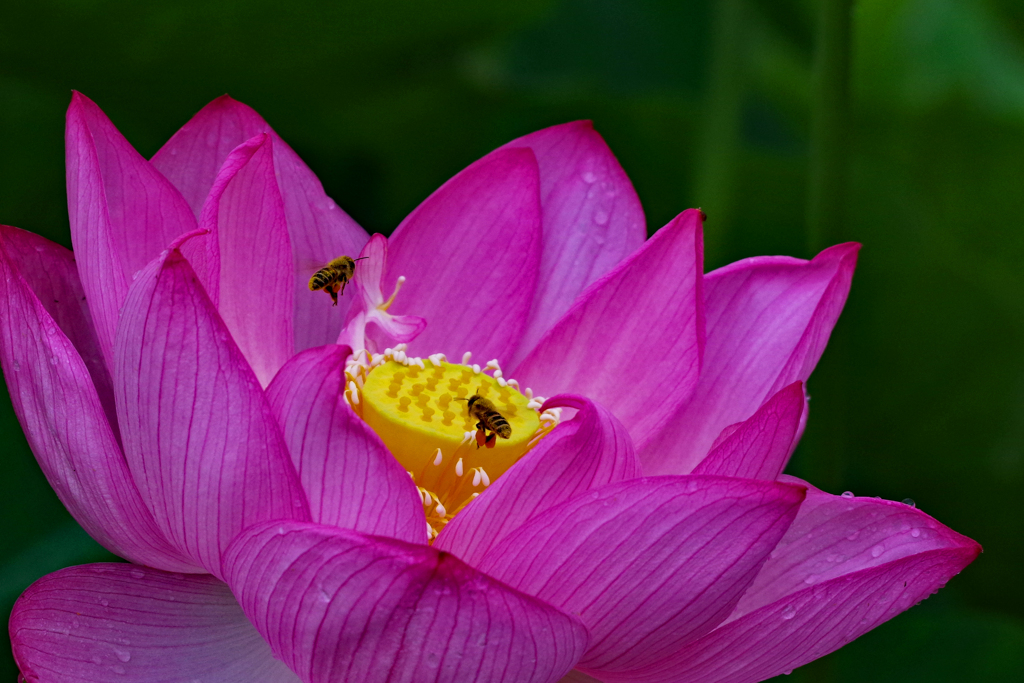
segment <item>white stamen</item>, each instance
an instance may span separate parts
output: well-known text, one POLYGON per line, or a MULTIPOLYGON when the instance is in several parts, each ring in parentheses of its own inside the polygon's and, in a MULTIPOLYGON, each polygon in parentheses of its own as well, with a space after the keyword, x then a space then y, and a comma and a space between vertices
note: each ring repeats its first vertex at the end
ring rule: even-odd
MULTIPOLYGON (((396 344, 395 351, 405 351, 409 348, 407 343, 401 343, 397 345, 396 344)), ((401 279, 404 281, 404 278, 401 279)))
POLYGON ((460 445, 464 445, 472 441, 475 435, 475 431, 465 431, 462 441, 460 445))
POLYGON ((433 502, 430 496, 426 491, 421 491, 421 497, 423 501, 423 504, 428 506, 433 502))
POLYGON ((539 410, 543 404, 536 400, 530 400, 527 405, 528 408, 535 410, 539 410))
POLYGON ((524 395, 528 400, 533 398, 533 392, 531 388, 527 387, 523 393, 524 395))
POLYGON ((422 358, 417 357, 412 359, 411 358, 411 363, 418 366, 421 369, 425 370, 425 365, 422 359, 422 358))
POLYGON ((503 372, 499 369, 495 369, 493 373, 493 377, 497 379, 499 379, 503 377, 503 372))
POLYGON ((468 351, 463 354, 462 360, 462 364, 464 365, 468 365, 472 357, 472 353, 468 351))
POLYGON ((350 400, 353 405, 358 405, 359 401, 359 394, 356 385, 354 381, 349 381, 348 386, 350 393, 350 400))
POLYGON ((483 468, 479 468, 479 470, 484 487, 490 486, 490 481, 489 477, 486 472, 483 468))
POLYGON ((497 376, 498 374, 496 371, 495 375, 497 378, 497 382, 499 386, 504 387, 508 386, 508 382, 507 382, 502 378, 497 376))
POLYGON ((433 466, 439 466, 442 462, 442 452, 440 448, 438 448, 435 457, 433 461, 433 466))
POLYGON ((474 374, 478 374, 481 372, 481 368, 478 364, 474 364, 473 366, 472 364, 472 370, 474 374))
POLYGON ((458 477, 463 476, 463 461, 460 457, 456 464, 455 468, 455 472, 458 477))
POLYGON ((444 506, 439 501, 436 506, 435 510, 438 515, 443 518, 446 516, 447 512, 444 506))
POLYGON ((474 473, 472 485, 475 487, 480 485, 481 481, 481 476, 478 468, 474 468, 474 473))
POLYGON ((486 369, 493 370, 500 370, 500 366, 497 359, 490 359, 486 364, 486 369))
POLYGON ((520 386, 517 380, 511 378, 507 380, 507 384, 519 391, 520 387, 520 386))

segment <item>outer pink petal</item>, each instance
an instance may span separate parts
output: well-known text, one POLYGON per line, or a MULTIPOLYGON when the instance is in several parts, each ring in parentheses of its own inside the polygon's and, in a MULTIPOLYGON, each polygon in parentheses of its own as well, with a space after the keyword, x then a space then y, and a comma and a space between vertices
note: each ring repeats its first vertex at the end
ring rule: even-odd
POLYGON ((787 484, 695 476, 636 479, 609 485, 577 497, 536 517, 491 550, 476 567, 505 583, 578 616, 591 632, 591 645, 578 666, 589 673, 631 670, 655 662, 711 630, 727 617, 792 522, 804 497, 804 488, 787 484))
POLYGON ((408 278, 393 308, 427 319, 427 327, 410 346, 410 354, 429 355, 440 351, 453 358, 471 350, 478 358, 506 360, 512 357, 523 333, 537 281, 541 241, 541 220, 537 163, 532 151, 526 149, 496 151, 468 167, 439 188, 405 219, 389 240, 390 258, 385 271, 384 290, 389 292, 400 275, 408 278))
POLYGON ((221 552, 240 530, 262 520, 282 518, 309 519, 308 505, 278 426, 258 382, 187 262, 175 248, 146 267, 134 284, 123 309, 115 351, 114 380, 116 401, 126 456, 135 482, 164 533, 186 554, 216 576, 220 574, 221 552))
POLYGON ((415 543, 426 543, 426 523, 422 502, 413 481, 375 433, 354 413, 343 398, 345 361, 350 349, 346 347, 329 345, 299 353, 284 366, 267 390, 267 398, 282 429, 295 467, 308 497, 313 521, 323 524, 349 528, 371 534, 388 536, 415 543))
POLYGON ((707 322, 707 345, 699 383, 689 402, 673 415, 657 438, 639 448, 645 474, 689 473, 705 456, 724 427, 747 419, 771 396, 794 381, 806 381, 820 357, 849 292, 859 245, 851 243, 830 247, 810 261, 781 257, 761 257, 740 261, 708 274, 704 279, 707 322))
POLYGON ((358 681, 362 683, 409 683, 426 680, 438 683, 529 682, 554 682, 570 670, 586 648, 587 634, 579 620, 537 600, 506 587, 451 556, 424 545, 413 545, 338 528, 286 522, 256 526, 240 535, 225 558, 229 582, 244 611, 280 657, 307 683, 358 681))
POLYGON ((768 480, 775 480, 782 472, 795 447, 801 421, 806 405, 806 399, 802 381, 797 381, 779 391, 746 421, 726 428, 713 449, 694 469, 694 474, 706 474, 768 480))
POLYGON ((210 231, 210 236, 192 241, 207 248, 206 267, 197 271, 220 314, 262 385, 266 386, 293 352, 292 316, 293 312, 293 278, 291 249, 283 205, 276 181, 271 137, 264 133, 242 144, 230 153, 215 181, 202 213, 199 226, 210 231))
POLYGON ((72 252, 63 247, 33 233, 9 226, 0 225, 0 243, 11 265, 30 288, 46 311, 72 344, 87 368, 111 427, 118 436, 111 379, 100 346, 72 252))
POLYGON ((956 533, 914 508, 887 501, 830 496, 812 488, 793 525, 727 622, 704 637, 647 669, 602 679, 609 681, 635 682, 752 683, 783 673, 831 652, 934 593, 975 558, 982 549, 975 542, 956 533))
POLYGON ((607 407, 625 424, 638 449, 642 448, 683 402, 689 398, 698 379, 704 343, 702 278, 703 248, 700 210, 686 210, 647 241, 639 250, 588 289, 511 375, 542 395, 568 391, 583 394, 607 407))
POLYGON ((117 680, 127 683, 166 683, 201 680, 208 683, 298 683, 299 679, 271 654, 270 649, 245 617, 226 585, 209 576, 174 574, 120 564, 94 564, 63 569, 34 582, 16 603, 9 623, 14 656, 27 683, 97 683, 117 680))
POLYGON ((141 269, 176 237, 195 228, 197 223, 186 203, 174 187, 131 146, 96 105, 80 93, 74 92, 67 114, 66 143, 67 187, 71 236, 84 289, 87 295, 101 349, 109 365, 120 309, 134 273, 141 269))
POLYGON ((534 297, 529 323, 516 358, 510 364, 518 363, 567 310, 584 289, 641 246, 646 238, 646 224, 641 204, 630 181, 601 136, 593 128, 590 121, 576 121, 541 130, 508 143, 501 149, 527 147, 534 152, 539 166, 543 229, 543 247, 538 285, 534 297))
POLYGON ((548 399, 543 408, 568 407, 579 411, 573 420, 561 424, 536 447, 447 524, 434 543, 435 548, 453 553, 473 566, 501 540, 531 518, 579 494, 610 483, 632 479, 641 476, 640 467, 627 432, 620 422, 603 407, 581 396, 561 395, 548 399))
MULTIPOLYGON (((87 347, 92 336, 68 251, 15 228, 0 227, 0 361, 15 411, 45 476, 71 514, 94 539, 116 554, 139 563, 182 571, 197 571, 193 564, 176 551, 163 536, 135 487, 87 367, 60 326, 60 322, 87 347), (22 266, 45 268, 32 274, 32 281, 59 316, 55 321, 20 273, 11 252, 22 266), (54 301, 53 296, 71 296, 71 301, 54 301), (30 246, 35 258, 23 260, 30 246)), ((95 371, 107 372, 96 354, 95 371)))
POLYGON ((286 216, 293 256, 294 320, 295 351, 333 342, 337 338, 350 300, 343 297, 337 308, 324 304, 327 298, 320 293, 310 293, 306 285, 313 272, 337 256, 357 254, 368 238, 367 234, 325 194, 317 177, 255 111, 225 95, 208 104, 177 132, 152 159, 152 164, 178 187, 198 216, 220 168, 231 150, 259 133, 269 133, 273 139, 274 165, 286 216))

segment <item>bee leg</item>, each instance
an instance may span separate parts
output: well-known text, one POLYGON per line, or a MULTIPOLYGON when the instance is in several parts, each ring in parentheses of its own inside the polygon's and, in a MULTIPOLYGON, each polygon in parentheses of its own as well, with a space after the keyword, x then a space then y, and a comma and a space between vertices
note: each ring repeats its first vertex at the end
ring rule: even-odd
POLYGON ((492 432, 489 436, 486 437, 485 444, 487 448, 491 449, 495 447, 496 441, 496 433, 492 432))
POLYGON ((485 433, 482 428, 477 430, 476 434, 477 450, 486 443, 486 438, 485 433))
POLYGON ((334 306, 338 306, 338 295, 333 287, 328 287, 326 291, 328 292, 332 300, 334 306))
POLYGON ((345 287, 347 283, 347 280, 343 279, 342 279, 337 286, 339 290, 339 293, 343 295, 345 290, 345 287))

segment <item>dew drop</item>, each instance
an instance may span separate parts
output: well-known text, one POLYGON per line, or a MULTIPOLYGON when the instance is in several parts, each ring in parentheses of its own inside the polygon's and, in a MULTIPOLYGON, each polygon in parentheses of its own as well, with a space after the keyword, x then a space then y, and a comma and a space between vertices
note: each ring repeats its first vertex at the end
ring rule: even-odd
POLYGON ((145 577, 145 573, 139 569, 134 569, 130 571, 130 577, 137 579, 141 579, 145 577))
POLYGON ((859 537, 860 531, 858 530, 847 536, 847 540, 851 541, 855 541, 859 537))
POLYGON ((20 371, 21 366, 19 362, 18 361, 14 361, 12 365, 12 368, 14 372, 16 372, 20 371))
POLYGON ((841 497, 846 498, 853 498, 855 494, 851 491, 844 491, 841 495, 841 497))
POLYGON ((591 184, 595 182, 597 178, 593 172, 588 171, 581 174, 581 177, 585 183, 591 184))
POLYGON ((809 574, 804 580, 804 583, 810 585, 814 584, 817 580, 817 575, 813 574, 809 574))
POLYGON ((94 664, 99 665, 102 663, 102 659, 99 654, 94 654, 91 659, 94 664))
POLYGON ((49 358, 49 360, 50 364, 56 366, 58 363, 58 359, 54 356, 49 358))
POLYGON ((794 670, 791 669, 783 671, 783 675, 791 675, 793 671, 794 670))
POLYGON ((877 545, 872 548, 871 553, 872 557, 876 558, 880 556, 884 552, 884 548, 880 545, 877 545))
POLYGON ((602 210, 598 210, 594 215, 594 222, 598 225, 605 225, 609 222, 609 217, 608 213, 602 210))
POLYGON ((124 666, 118 664, 111 667, 111 668, 114 673, 121 675, 125 674, 126 671, 124 666))
POLYGON ((915 507, 916 509, 916 504, 914 500, 910 498, 906 498, 902 500, 902 503, 911 507, 915 507))
POLYGON ((130 661, 131 655, 128 650, 117 648, 113 649, 115 655, 119 661, 126 663, 130 661))
POLYGON ((105 599, 101 599, 100 602, 101 606, 105 607, 109 606, 109 601, 105 599))
POLYGON ((911 532, 911 536, 915 538, 919 537, 921 534, 920 529, 914 528, 911 532))
POLYGON ((781 612, 781 616, 783 620, 790 620, 795 617, 796 613, 796 609, 791 605, 787 605, 781 612))

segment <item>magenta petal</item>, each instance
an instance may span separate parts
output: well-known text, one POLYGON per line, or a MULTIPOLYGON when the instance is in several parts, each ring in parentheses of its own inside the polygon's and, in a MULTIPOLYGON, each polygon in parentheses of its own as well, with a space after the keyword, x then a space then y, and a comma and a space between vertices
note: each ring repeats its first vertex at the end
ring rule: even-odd
POLYGON ((25 680, 37 683, 120 681, 127 683, 166 683, 172 681, 200 681, 211 683, 298 683, 299 679, 271 654, 269 647, 245 617, 226 585, 209 576, 173 574, 121 564, 94 564, 63 569, 34 582, 16 602, 11 616, 10 627, 13 654, 25 680))
MULTIPOLYGON (((58 324, 62 323, 84 343, 92 338, 70 255, 65 249, 19 230, 3 226, 0 230, 0 361, 15 411, 44 475, 70 513, 94 539, 116 554, 139 563, 180 571, 198 571, 194 564, 177 552, 161 533, 134 484, 85 362, 58 324), (55 321, 20 273, 17 265, 46 268, 29 276, 59 315, 55 321), (61 303, 48 297, 71 295, 71 300, 61 303), (13 262, 12 251, 20 263, 13 262)), ((106 372, 97 354, 93 357, 98 371, 106 372)))
POLYGON ((141 269, 177 236, 195 229, 196 221, 185 201, 172 185, 129 144, 94 102, 74 91, 67 115, 66 142, 67 188, 71 235, 83 287, 87 295, 101 349, 109 364, 120 310, 134 273, 141 269))
POLYGON ((496 151, 468 167, 439 188, 405 219, 389 240, 390 254, 384 277, 384 291, 390 291, 399 276, 408 277, 394 308, 401 312, 426 318, 428 327, 410 344, 410 354, 426 355, 441 352, 455 359, 468 350, 483 359, 509 360, 515 352, 526 322, 536 285, 540 258, 541 221, 537 161, 529 149, 496 151))
POLYGON ((273 651, 308 683, 355 681, 362 683, 415 683, 552 682, 569 671, 586 648, 588 635, 579 620, 537 600, 506 587, 451 556, 424 545, 414 545, 339 528, 289 522, 263 524, 241 533, 224 558, 228 581, 248 617, 270 644, 273 651))
POLYGON ((798 517, 728 621, 699 640, 649 668, 603 679, 617 682, 754 683, 788 671, 835 650, 934 593, 975 558, 982 549, 975 542, 950 530, 916 508, 888 501, 832 496, 810 487, 798 517))
POLYGON ((641 246, 646 238, 646 224, 641 204, 630 181, 601 136, 593 128, 589 121, 575 121, 541 130, 508 143, 502 149, 528 147, 534 152, 539 167, 543 230, 540 274, 528 325, 516 358, 510 360, 510 365, 517 363, 561 317, 584 289, 641 246))
POLYGON ((177 132, 152 159, 152 164, 177 186, 198 216, 220 168, 231 151, 239 145, 257 135, 268 132, 273 139, 273 160, 288 226, 293 258, 294 351, 333 342, 337 338, 348 307, 348 300, 342 299, 337 308, 331 306, 325 295, 314 296, 307 289, 308 278, 319 268, 337 256, 357 254, 369 236, 327 196, 315 175, 255 111, 225 95, 208 104, 177 132))
POLYGON ((308 497, 313 522, 349 528, 371 534, 388 536, 411 542, 426 543, 426 524, 422 501, 411 478, 371 429, 350 408, 343 397, 345 379, 344 366, 349 350, 345 347, 330 345, 301 352, 284 366, 267 389, 267 398, 281 426, 295 467, 308 497))
POLYGON ((534 518, 495 547, 476 566, 485 573, 581 618, 591 634, 590 647, 578 666, 589 673, 630 670, 655 662, 711 630, 729 615, 793 520, 804 497, 804 488, 780 483, 690 475, 686 477, 658 477, 611 484, 572 499, 534 518))
POLYGON ((256 378, 185 259, 175 248, 153 262, 135 281, 124 306, 115 349, 114 386, 125 453, 133 477, 162 530, 186 554, 216 576, 220 574, 221 551, 240 530, 259 521, 281 518, 309 519, 308 505, 278 426, 256 378))
POLYGON ((291 249, 283 205, 276 181, 271 137, 264 133, 239 146, 230 153, 215 181, 202 213, 199 226, 210 231, 210 236, 194 242, 206 244, 208 256, 206 263, 207 272, 197 271, 222 318, 262 385, 266 386, 293 351, 292 315, 294 294, 291 249))
POLYGON ((104 359, 79 277, 74 256, 69 250, 33 233, 9 226, 0 225, 0 243, 12 270, 16 270, 35 295, 39 302, 75 348, 87 368, 111 427, 117 436, 118 431, 110 375, 104 359))
POLYGON ((694 474, 705 474, 768 480, 775 480, 782 472, 795 447, 799 429, 806 405, 803 382, 797 381, 781 390, 770 399, 749 419, 737 425, 727 427, 709 454, 694 468, 694 474))
POLYGON ((700 210, 687 210, 655 234, 639 250, 588 289, 511 375, 540 395, 565 392, 582 393, 611 410, 627 428, 639 450, 691 394, 698 379, 704 342, 704 325, 702 305, 703 249, 700 210))
POLYGON ((707 341, 700 379, 691 399, 674 416, 658 436, 647 445, 637 445, 646 474, 688 473, 705 457, 723 428, 748 419, 768 398, 794 381, 806 381, 819 359, 847 297, 860 245, 851 243, 830 247, 809 261, 783 257, 757 257, 734 263, 704 277, 707 327, 707 341))
POLYGON ((573 419, 563 423, 447 524, 433 544, 435 548, 453 553, 471 565, 478 563, 484 555, 508 534, 533 517, 581 493, 611 483, 640 477, 640 467, 627 432, 620 422, 603 407, 581 396, 561 395, 548 400, 542 408, 569 407, 579 411, 573 419))

